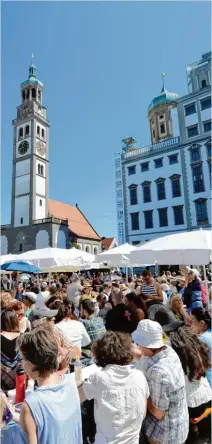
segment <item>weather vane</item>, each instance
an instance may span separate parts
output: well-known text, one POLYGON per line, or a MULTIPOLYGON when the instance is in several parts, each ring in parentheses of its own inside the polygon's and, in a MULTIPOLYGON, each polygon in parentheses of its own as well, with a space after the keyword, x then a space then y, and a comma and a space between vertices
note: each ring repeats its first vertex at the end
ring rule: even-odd
POLYGON ((162 80, 162 91, 164 91, 164 81, 165 73, 163 73, 161 74, 162 80))

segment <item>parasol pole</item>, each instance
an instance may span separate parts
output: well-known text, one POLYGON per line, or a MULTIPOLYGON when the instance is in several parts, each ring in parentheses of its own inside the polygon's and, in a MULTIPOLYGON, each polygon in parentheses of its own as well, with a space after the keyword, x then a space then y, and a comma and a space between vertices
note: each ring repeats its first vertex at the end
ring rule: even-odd
POLYGON ((128 266, 126 266, 126 281, 128 284, 128 266))
POLYGON ((207 296, 209 296, 208 285, 207 276, 206 272, 206 268, 204 264, 203 266, 203 270, 204 278, 206 289, 207 296))

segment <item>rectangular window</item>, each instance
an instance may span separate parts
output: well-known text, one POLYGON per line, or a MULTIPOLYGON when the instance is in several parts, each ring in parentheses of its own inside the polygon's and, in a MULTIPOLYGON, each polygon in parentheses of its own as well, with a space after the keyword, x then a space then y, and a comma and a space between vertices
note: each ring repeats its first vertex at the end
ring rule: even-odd
POLYGON ((192 138, 193 137, 198 136, 198 125, 192 125, 194 126, 187 127, 188 138, 192 138))
POLYGON ((151 211, 144 211, 145 224, 145 228, 148 229, 154 228, 153 227, 153 210, 149 210, 151 211))
POLYGON ((160 130, 161 134, 164 134, 165 132, 165 126, 163 122, 160 126, 160 130))
POLYGON ((155 168, 159 168, 163 166, 163 158, 158 158, 160 159, 156 159, 154 160, 155 164, 155 168))
POLYGON ((196 193, 205 191, 204 190, 204 184, 203 177, 202 166, 200 165, 195 165, 197 166, 192 166, 193 183, 194 187, 194 192, 196 193))
POLYGON ((211 158, 211 147, 210 143, 207 147, 207 155, 210 160, 211 158))
POLYGON ((211 98, 210 96, 208 97, 203 100, 201 100, 201 109, 203 112, 203 110, 211 108, 211 98))
POLYGON ((134 165, 135 166, 128 167, 128 175, 131 175, 136 174, 136 166, 134 165))
POLYGON ((140 241, 132 241, 132 245, 135 246, 140 244, 140 241))
POLYGON ((138 203, 137 196, 137 188, 135 187, 136 188, 131 188, 129 189, 130 195, 130 205, 136 205, 138 203))
POLYGON ((175 206, 173 207, 174 217, 174 221, 175 225, 182 225, 184 224, 183 207, 184 206, 175 206))
POLYGON ((165 184, 165 182, 161 182, 157 183, 157 198, 158 200, 162 200, 166 199, 165 184))
POLYGON ((196 113, 196 106, 195 102, 190 104, 185 106, 185 116, 186 116, 196 113))
POLYGON ((170 165, 178 163, 178 154, 172 154, 174 155, 170 155, 169 158, 169 163, 170 165))
POLYGON ((205 79, 201 81, 201 89, 206 87, 207 85, 207 83, 205 79))
POLYGON ((132 231, 139 230, 139 214, 138 212, 136 213, 131 213, 131 229, 132 231))
POLYGON ((208 161, 209 175, 210 183, 211 185, 211 161, 208 161))
POLYGON ((161 208, 163 209, 158 209, 159 217, 159 223, 160 227, 163 227, 168 226, 168 219, 167 208, 161 208))
POLYGON ((151 190, 150 185, 145 185, 147 186, 143 186, 143 201, 144 203, 151 202, 151 190))
POLYGON ((149 162, 144 162, 146 163, 142 163, 141 166, 141 172, 144 172, 149 170, 149 162))
POLYGON ((191 162, 199 161, 200 159, 200 152, 199 148, 194 148, 192 149, 191 150, 191 162))
POLYGON ((182 196, 181 195, 181 191, 180 180, 178 177, 177 179, 173 179, 172 182, 172 196, 173 198, 178 197, 182 196))
POLYGON ((196 215, 197 223, 204 224, 204 223, 207 224, 208 222, 207 208, 207 204, 206 201, 204 202, 197 202, 195 203, 196 207, 196 215))
POLYGON ((211 121, 206 121, 208 122, 203 122, 204 129, 204 133, 209 132, 211 132, 211 121))

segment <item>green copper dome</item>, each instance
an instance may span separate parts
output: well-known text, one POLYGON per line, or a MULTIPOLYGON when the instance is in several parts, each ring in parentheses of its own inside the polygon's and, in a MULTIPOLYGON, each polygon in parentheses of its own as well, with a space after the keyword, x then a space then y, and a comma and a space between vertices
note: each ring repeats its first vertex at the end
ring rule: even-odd
POLYGON ((36 70, 35 66, 31 63, 31 65, 29 67, 29 75, 28 80, 25 81, 21 83, 21 87, 23 87, 30 84, 38 85, 42 87, 43 87, 43 85, 36 77, 36 70))
POLYGON ((165 74, 163 73, 161 74, 162 80, 162 89, 160 95, 157 96, 153 99, 148 108, 148 113, 150 113, 150 111, 160 105, 167 104, 171 104, 177 101, 180 96, 178 94, 169 92, 165 89, 164 80, 165 74))
POLYGON ((165 104, 170 104, 176 102, 180 96, 178 94, 169 92, 164 88, 163 88, 160 94, 153 99, 148 108, 148 113, 153 109, 160 105, 165 104))

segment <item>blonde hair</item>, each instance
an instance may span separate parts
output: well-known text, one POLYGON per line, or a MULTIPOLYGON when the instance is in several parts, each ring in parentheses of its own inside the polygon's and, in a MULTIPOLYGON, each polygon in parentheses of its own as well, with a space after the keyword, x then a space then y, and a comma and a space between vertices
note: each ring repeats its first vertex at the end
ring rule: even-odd
POLYGON ((12 297, 10 293, 8 292, 1 292, 0 298, 1 308, 2 309, 4 309, 9 307, 12 301, 12 297))
POLYGON ((172 294, 169 299, 169 303, 168 306, 169 304, 169 309, 172 309, 172 303, 175 296, 180 297, 180 294, 176 292, 172 294))

